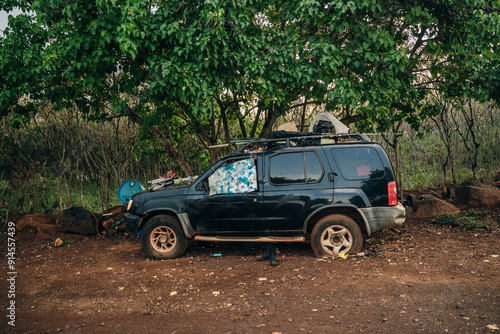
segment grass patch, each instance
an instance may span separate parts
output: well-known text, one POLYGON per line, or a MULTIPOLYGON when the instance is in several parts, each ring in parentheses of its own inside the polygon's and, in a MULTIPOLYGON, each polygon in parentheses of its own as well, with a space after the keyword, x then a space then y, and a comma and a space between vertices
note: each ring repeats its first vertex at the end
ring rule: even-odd
POLYGON ((478 218, 482 218, 486 215, 488 211, 477 211, 472 209, 460 214, 447 212, 438 214, 431 222, 431 223, 443 226, 447 226, 463 228, 470 230, 475 229, 485 229, 491 226, 492 224, 491 222, 478 219, 478 218))

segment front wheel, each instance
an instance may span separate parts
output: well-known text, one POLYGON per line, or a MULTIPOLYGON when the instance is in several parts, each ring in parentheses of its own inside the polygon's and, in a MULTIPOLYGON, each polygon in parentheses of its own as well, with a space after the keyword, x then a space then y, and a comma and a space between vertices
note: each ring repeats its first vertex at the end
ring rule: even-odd
POLYGON ((142 230, 141 239, 142 248, 149 256, 155 259, 171 259, 181 256, 185 251, 187 247, 187 240, 178 221, 170 215, 161 215, 152 218, 147 222, 142 230))
POLYGON ((338 256, 341 252, 345 254, 352 253, 356 253, 360 252, 363 244, 363 238, 361 230, 354 220, 344 215, 337 214, 333 214, 325 217, 318 221, 318 222, 312 230, 311 239, 312 248, 316 256, 338 256))

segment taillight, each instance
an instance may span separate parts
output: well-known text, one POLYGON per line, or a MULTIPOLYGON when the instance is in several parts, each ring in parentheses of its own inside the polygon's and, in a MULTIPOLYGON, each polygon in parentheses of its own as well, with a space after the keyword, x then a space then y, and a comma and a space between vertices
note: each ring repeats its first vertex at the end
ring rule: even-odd
POLYGON ((393 181, 388 183, 388 205, 391 206, 396 205, 398 204, 397 193, 397 185, 395 181, 393 181))

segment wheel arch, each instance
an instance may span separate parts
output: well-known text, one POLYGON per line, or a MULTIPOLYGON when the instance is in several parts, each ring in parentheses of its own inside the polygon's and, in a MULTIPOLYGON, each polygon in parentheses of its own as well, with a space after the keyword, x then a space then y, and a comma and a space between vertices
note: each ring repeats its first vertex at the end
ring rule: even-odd
POLYGON ((189 217, 188 217, 187 213, 178 213, 173 210, 167 209, 157 210, 146 213, 144 217, 143 217, 139 226, 138 231, 141 231, 146 223, 152 218, 159 215, 168 215, 174 217, 178 221, 182 228, 186 238, 193 238, 195 234, 194 230, 190 223, 189 217))
POLYGON ((152 218, 156 216, 163 215, 169 215, 173 217, 178 220, 177 213, 172 210, 167 209, 164 209, 160 210, 156 210, 147 212, 142 218, 140 224, 137 231, 141 231, 147 222, 152 218))
POLYGON ((310 234, 317 222, 324 217, 333 214, 342 214, 354 220, 360 228, 363 234, 367 236, 371 236, 371 230, 367 220, 365 216, 356 206, 352 205, 347 205, 344 204, 340 205, 331 205, 323 207, 315 211, 309 215, 305 221, 303 229, 304 234, 310 234))

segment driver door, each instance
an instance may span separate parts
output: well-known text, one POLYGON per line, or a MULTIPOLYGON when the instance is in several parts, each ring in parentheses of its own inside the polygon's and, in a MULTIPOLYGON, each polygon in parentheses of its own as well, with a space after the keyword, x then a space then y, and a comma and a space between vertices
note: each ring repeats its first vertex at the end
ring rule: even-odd
POLYGON ((258 177, 259 172, 257 167, 259 159, 246 157, 242 159, 228 161, 222 164, 212 173, 204 178, 201 183, 206 185, 188 196, 188 214, 191 224, 198 235, 251 235, 259 232, 261 227, 263 194, 258 185, 258 177))

